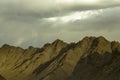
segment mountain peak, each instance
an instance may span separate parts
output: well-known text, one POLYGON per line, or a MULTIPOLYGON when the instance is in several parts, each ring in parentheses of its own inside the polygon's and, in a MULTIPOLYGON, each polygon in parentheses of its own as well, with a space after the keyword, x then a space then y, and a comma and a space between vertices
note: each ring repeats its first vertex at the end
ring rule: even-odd
POLYGON ((55 45, 53 44, 68 44, 62 40, 58 39, 57 39, 51 44, 55 45))
POLYGON ((100 41, 109 41, 107 39, 102 36, 100 36, 96 38, 100 41))
POLYGON ((57 39, 52 43, 64 42, 62 41, 64 40, 57 39))
POLYGON ((88 37, 88 36, 85 37, 81 40, 84 41, 95 39, 97 37, 92 36, 88 37))
MULTIPOLYGON (((90 36, 92 37, 86 37, 82 39, 82 40, 77 43, 77 46, 78 44, 80 48, 81 47, 83 51, 90 51, 91 52, 90 55, 92 53, 96 53, 103 54, 107 52, 111 53, 112 52, 111 47, 111 42, 110 42, 102 36, 96 37, 90 36)), ((86 53, 88 54, 90 53, 86 53)))
POLYGON ((85 37, 81 40, 83 41, 86 41, 96 39, 100 41, 105 41, 103 40, 107 41, 107 39, 106 39, 102 36, 96 37, 92 36, 88 37, 89 36, 85 37))
POLYGON ((4 44, 1 48, 9 49, 10 48, 15 48, 15 46, 7 45, 9 44, 4 44))
POLYGON ((6 44, 5 44, 1 47, 10 47, 10 45, 6 44))

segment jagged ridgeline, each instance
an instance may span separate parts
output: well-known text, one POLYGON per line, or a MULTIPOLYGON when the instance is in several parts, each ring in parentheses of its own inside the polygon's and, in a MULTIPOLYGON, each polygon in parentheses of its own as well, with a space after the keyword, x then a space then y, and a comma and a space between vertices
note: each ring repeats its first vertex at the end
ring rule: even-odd
POLYGON ((5 44, 0 49, 0 76, 0 80, 6 80, 4 79, 11 80, 120 80, 120 43, 118 42, 113 41, 111 42, 100 36, 101 37, 86 37, 80 41, 76 43, 69 43, 69 44, 58 39, 56 40, 52 43, 45 44, 42 48, 35 48, 31 46, 27 49, 23 49, 19 47, 16 47, 5 44))

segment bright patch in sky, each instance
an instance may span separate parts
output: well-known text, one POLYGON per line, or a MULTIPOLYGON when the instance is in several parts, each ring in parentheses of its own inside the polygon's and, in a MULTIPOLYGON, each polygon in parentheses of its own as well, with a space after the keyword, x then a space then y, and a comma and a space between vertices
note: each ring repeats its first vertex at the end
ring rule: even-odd
POLYGON ((19 46, 23 43, 25 39, 21 37, 19 38, 18 38, 15 44, 15 45, 19 46))
POLYGON ((80 0, 80 2, 87 3, 95 3, 99 0, 80 0))
POLYGON ((52 22, 56 22, 57 21, 65 23, 69 22, 73 22, 79 20, 87 19, 87 18, 95 16, 100 14, 104 11, 101 9, 97 10, 93 10, 83 11, 77 11, 64 16, 58 17, 56 17, 44 18, 44 20, 52 22))
POLYGON ((83 3, 87 4, 96 3, 99 1, 97 0, 56 0, 57 3, 66 3, 64 4, 69 3, 67 4, 76 3, 83 3))

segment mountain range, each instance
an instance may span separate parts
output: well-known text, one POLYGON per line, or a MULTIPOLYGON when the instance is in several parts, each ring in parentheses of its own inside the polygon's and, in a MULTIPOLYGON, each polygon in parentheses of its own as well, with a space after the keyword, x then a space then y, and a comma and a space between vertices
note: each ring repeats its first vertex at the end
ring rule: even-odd
POLYGON ((45 44, 42 48, 37 48, 30 46, 26 49, 21 48, 19 47, 11 46, 7 44, 4 44, 0 49, 0 80, 120 80, 120 43, 116 41, 109 41, 103 37, 101 36, 99 37, 86 37, 79 41, 80 42, 72 43, 67 43, 63 41, 58 39, 51 43, 49 43, 45 44))

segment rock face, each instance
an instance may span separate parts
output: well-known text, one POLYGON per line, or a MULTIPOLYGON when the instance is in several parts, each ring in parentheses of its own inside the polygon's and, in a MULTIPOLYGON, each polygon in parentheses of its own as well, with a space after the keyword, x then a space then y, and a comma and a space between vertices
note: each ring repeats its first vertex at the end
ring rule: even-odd
POLYGON ((105 39, 105 38, 101 36, 99 37, 86 37, 82 40, 76 43, 71 43, 69 44, 62 41, 58 39, 53 42, 54 43, 49 43, 45 44, 42 48, 35 48, 31 46, 27 49, 23 49, 19 47, 16 47, 5 44, 0 49, 0 74, 6 78, 8 80, 120 80, 120 43, 115 41, 111 42, 105 39))
POLYGON ((0 75, 0 80, 7 80, 2 76, 0 75))

